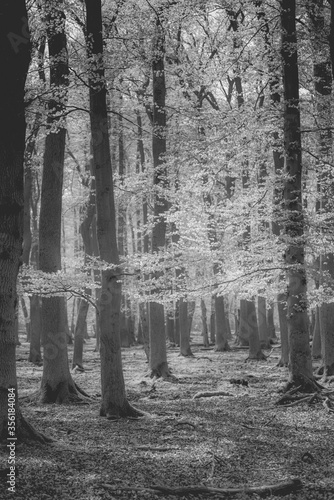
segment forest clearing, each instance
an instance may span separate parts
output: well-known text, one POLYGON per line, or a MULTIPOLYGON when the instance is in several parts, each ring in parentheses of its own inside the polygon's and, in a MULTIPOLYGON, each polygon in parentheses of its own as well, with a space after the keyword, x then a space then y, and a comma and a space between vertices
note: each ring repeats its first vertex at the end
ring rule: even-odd
MULTIPOLYGON (((312 500, 331 500, 334 496, 334 451, 333 446, 334 416, 326 411, 320 402, 309 406, 305 402, 290 408, 276 405, 287 374, 287 368, 278 368, 279 346, 275 345, 266 361, 245 363, 246 352, 243 348, 224 352, 216 352, 197 344, 193 347, 194 357, 181 357, 177 348, 168 348, 168 355, 170 366, 177 379, 174 383, 148 377, 146 359, 142 346, 135 346, 122 350, 124 372, 129 401, 145 413, 145 417, 138 420, 119 420, 115 422, 99 418, 100 390, 99 362, 92 338, 85 346, 85 372, 73 374, 75 381, 87 392, 97 398, 86 405, 40 405, 22 400, 21 406, 27 418, 36 428, 55 440, 53 444, 28 446, 24 444, 17 448, 17 476, 15 498, 22 500, 49 500, 58 498, 76 500, 175 499, 260 498, 257 494, 245 495, 166 494, 152 491, 150 486, 179 487, 191 487, 234 488, 280 484, 292 478, 300 478, 303 489, 283 497, 289 499, 312 500), (197 393, 223 391, 227 396, 193 398, 197 393), (231 383, 230 379, 248 381, 248 386, 231 383)), ((23 342, 17 351, 18 379, 22 398, 38 389, 42 369, 27 363, 28 344, 23 342)), ((8 492, 0 494, 0 498, 11 498, 8 492)), ((193 342, 201 341, 195 334, 193 342)))

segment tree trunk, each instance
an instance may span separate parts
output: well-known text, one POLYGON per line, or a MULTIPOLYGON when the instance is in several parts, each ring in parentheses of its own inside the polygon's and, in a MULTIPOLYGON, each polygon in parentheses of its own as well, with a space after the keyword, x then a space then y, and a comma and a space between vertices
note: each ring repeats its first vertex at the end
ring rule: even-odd
POLYGON ((0 67, 5 68, 6 76, 2 81, 2 91, 0 97, 0 214, 0 378, 0 442, 6 444, 17 442, 9 440, 16 437, 19 442, 26 439, 35 439, 44 443, 47 439, 34 430, 24 419, 21 413, 18 400, 15 353, 15 313, 18 299, 16 289, 17 279, 21 258, 23 238, 24 180, 23 166, 26 128, 25 119, 24 87, 30 59, 30 41, 27 23, 27 13, 24 0, 13 2, 2 2, 0 8, 0 67), (8 418, 15 415, 15 426, 11 429, 13 421, 8 418))
MULTIPOLYGON (((316 123, 319 128, 318 137, 318 154, 321 159, 318 163, 318 186, 319 200, 316 208, 322 217, 327 213, 329 218, 332 211, 331 202, 333 195, 333 176, 328 170, 328 164, 332 163, 332 120, 331 111, 332 89, 332 79, 330 49, 327 42, 330 34, 325 19, 323 0, 314 0, 306 3, 312 31, 312 41, 314 62, 313 66, 315 87, 316 123)), ((318 372, 328 375, 334 375, 334 337, 333 333, 334 315, 334 302, 321 304, 319 308, 319 323, 321 340, 322 366, 318 372)), ((320 256, 320 275, 319 284, 323 285, 323 275, 327 273, 332 283, 334 276, 334 254, 330 252, 320 256)), ((325 223, 325 227, 321 229, 323 240, 329 225, 325 223)))
POLYGON ((312 350, 312 358, 316 359, 321 358, 321 342, 320 325, 319 310, 319 306, 317 306, 315 312, 315 319, 313 331, 312 350))
POLYGON ((276 334, 274 320, 274 309, 273 304, 267 311, 267 321, 268 333, 269 339, 276 339, 276 334))
POLYGON ((29 356, 28 360, 32 363, 38 365, 38 366, 42 364, 41 345, 40 338, 41 340, 41 320, 40 316, 41 306, 41 301, 39 296, 35 294, 30 297, 30 317, 31 315, 30 328, 31 334, 29 356))
POLYGON ((100 304, 100 330, 101 386, 102 398, 100 410, 100 415, 112 419, 131 416, 136 417, 140 415, 138 411, 131 407, 126 398, 121 356, 120 333, 121 284, 119 280, 120 270, 117 241, 113 178, 110 151, 103 56, 102 23, 101 0, 86 0, 87 24, 86 28, 87 36, 87 46, 90 56, 89 80, 90 114, 94 171, 96 182, 97 233, 100 257, 113 266, 108 269, 102 271, 102 288, 100 304))
POLYGON ((189 332, 188 323, 188 304, 186 300, 180 297, 179 304, 180 326, 180 354, 183 356, 193 356, 192 352, 191 352, 189 332))
POLYGON ((201 315, 202 327, 202 331, 203 343, 204 347, 209 347, 208 327, 207 322, 207 310, 205 302, 203 298, 201 298, 201 315))
POLYGON ((264 297, 258 296, 258 321, 259 335, 261 348, 267 349, 270 347, 270 343, 268 327, 267 320, 266 299, 264 297))
POLYGON ((215 322, 216 324, 215 315, 215 296, 211 296, 211 304, 210 323, 210 342, 213 344, 215 344, 215 322))
MULTIPOLYGON (((153 88, 153 121, 152 150, 154 173, 154 185, 157 187, 164 187, 166 180, 166 170, 163 157, 166 151, 166 113, 165 106, 166 92, 164 63, 165 43, 165 38, 163 28, 158 17, 156 21, 156 27, 154 41, 152 66, 153 88)), ((149 328, 150 350, 149 366, 151 377, 161 377, 165 378, 170 375, 167 360, 165 328, 164 308, 162 304, 154 301, 150 301, 149 306, 149 328)), ((152 253, 157 254, 160 249, 165 247, 166 224, 164 216, 168 209, 168 203, 165 197, 160 195, 156 191, 154 203, 154 211, 155 223, 152 232, 152 253)), ((157 272, 154 277, 159 280, 159 275, 157 272)))
POLYGON ((286 273, 288 286, 287 301, 287 316, 290 352, 289 361, 289 378, 287 389, 296 386, 301 386, 304 391, 314 391, 311 355, 309 344, 309 340, 306 293, 307 289, 304 255, 304 225, 302 199, 302 185, 301 181, 302 171, 300 125, 298 61, 297 57, 296 16, 296 0, 282 0, 281 7, 282 44, 284 103, 284 148, 286 167, 286 178, 284 188, 285 214, 286 221, 285 228, 287 243, 285 254, 286 273))
POLYGON ((85 300, 81 299, 79 303, 79 310, 76 323, 74 334, 74 345, 72 363, 72 368, 77 367, 82 370, 84 369, 83 364, 83 348, 85 335, 87 327, 86 319, 89 307, 89 303, 85 300))
POLYGON ((225 310, 224 296, 215 296, 215 351, 227 351, 230 349, 229 347, 227 338, 228 334, 225 310))
POLYGON ((167 338, 171 344, 175 344, 175 319, 174 304, 172 301, 171 305, 171 309, 167 313, 166 320, 166 324, 167 338))
MULTIPOLYGON (((61 7, 54 7, 53 2, 47 1, 45 7, 50 64, 50 81, 54 94, 48 103, 49 113, 47 122, 48 126, 48 132, 45 139, 45 148, 44 152, 39 231, 39 268, 46 273, 54 273, 61 269, 61 237, 62 193, 66 130, 55 115, 62 114, 67 95, 68 73, 67 44, 65 30, 65 17, 61 7)), ((43 364, 43 373, 40 394, 42 403, 56 403, 60 404, 78 400, 79 396, 70 374, 68 363, 65 301, 64 297, 43 297, 41 310, 42 344, 44 349, 43 364)))
POLYGON ((287 367, 289 362, 289 343, 288 330, 287 315, 286 298, 286 294, 278 294, 278 310, 280 330, 281 350, 281 357, 279 363, 278 361, 278 366, 283 367, 287 367))
POLYGON ((256 311, 255 300, 246 300, 244 299, 240 301, 240 336, 243 338, 247 338, 249 343, 249 354, 247 360, 251 361, 252 360, 264 360, 266 359, 264 355, 261 350, 256 311))

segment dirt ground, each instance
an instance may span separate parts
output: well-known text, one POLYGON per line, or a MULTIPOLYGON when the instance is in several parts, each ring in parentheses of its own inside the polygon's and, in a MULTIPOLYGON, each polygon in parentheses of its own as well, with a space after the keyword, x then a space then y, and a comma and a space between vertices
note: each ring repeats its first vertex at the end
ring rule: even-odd
MULTIPOLYGON (((292 499, 334 499, 334 414, 327 413, 321 403, 309 406, 305 403, 287 408, 275 405, 280 396, 279 391, 287 379, 287 368, 277 368, 280 348, 274 348, 266 362, 244 363, 248 351, 237 349, 222 353, 204 349, 199 345, 193 346, 194 358, 181 358, 177 348, 168 348, 168 361, 177 382, 154 381, 146 376, 147 366, 143 349, 139 346, 123 349, 124 371, 128 396, 131 403, 145 413, 144 419, 109 421, 99 416, 100 375, 98 354, 94 352, 94 339, 85 344, 84 364, 86 372, 73 374, 74 380, 87 392, 96 398, 89 404, 77 406, 38 405, 23 401, 20 406, 26 418, 39 430, 56 440, 52 445, 18 445, 16 452, 16 464, 18 471, 15 494, 9 493, 0 481, 0 499, 12 497, 22 500, 69 499, 73 500, 174 499, 228 498, 218 493, 210 495, 181 490, 180 494, 154 491, 153 486, 176 487, 244 488, 277 484, 298 477, 302 483, 302 490, 284 497, 292 499), (219 391, 224 394, 218 396, 193 398, 197 393, 206 391, 219 391), (231 379, 243 380, 244 385, 231 383, 231 379)), ((17 364, 19 391, 21 397, 31 393, 39 387, 42 369, 27 362, 29 344, 23 342, 17 350, 17 364)), ((232 498, 241 499, 250 498, 244 493, 238 493, 232 498)), ((69 345, 69 358, 73 350, 69 345)), ((252 498, 259 498, 259 494, 253 494, 252 498)))

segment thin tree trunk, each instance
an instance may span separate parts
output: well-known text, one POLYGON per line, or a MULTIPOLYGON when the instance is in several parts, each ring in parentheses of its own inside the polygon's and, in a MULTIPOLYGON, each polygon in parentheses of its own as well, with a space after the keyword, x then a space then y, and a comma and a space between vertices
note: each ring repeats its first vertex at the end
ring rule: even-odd
POLYGON ((264 297, 258 296, 258 320, 259 336, 260 340, 261 348, 267 349, 270 347, 270 343, 268 327, 267 321, 266 300, 264 297))
POLYGON ((207 310, 205 302, 203 298, 201 298, 201 315, 202 327, 202 331, 203 343, 204 347, 209 347, 208 324, 207 326, 207 310))
POLYGON ((228 351, 230 348, 227 340, 228 334, 227 324, 226 320, 225 307, 224 297, 215 295, 215 351, 228 351))
POLYGON ((313 331, 312 352, 312 358, 316 359, 321 358, 321 338, 320 329, 319 310, 319 306, 317 306, 315 312, 315 319, 313 331))
POLYGON ((188 303, 185 299, 181 298, 179 301, 180 328, 180 354, 183 356, 193 356, 190 345, 190 341, 188 319, 188 303))
POLYGON ((288 330, 287 315, 286 298, 286 294, 278 294, 278 310, 280 329, 281 351, 281 357, 278 363, 278 366, 283 367, 287 367, 289 363, 289 343, 288 330))

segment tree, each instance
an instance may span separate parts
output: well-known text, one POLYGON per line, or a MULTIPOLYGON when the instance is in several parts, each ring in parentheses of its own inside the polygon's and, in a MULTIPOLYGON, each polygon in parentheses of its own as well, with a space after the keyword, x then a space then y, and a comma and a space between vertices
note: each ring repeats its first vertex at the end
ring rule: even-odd
MULTIPOLYGON (((156 13, 156 26, 154 37, 152 68, 153 90, 152 150, 154 173, 155 196, 154 203, 154 213, 155 221, 152 233, 152 253, 156 254, 165 247, 166 231, 166 226, 165 215, 168 209, 168 202, 160 190, 166 185, 167 173, 163 156, 166 152, 166 91, 164 62, 165 50, 165 37, 162 19, 164 14, 160 9, 160 14, 156 13)), ((169 370, 167 361, 165 327, 164 309, 163 304, 153 300, 149 302, 149 342, 150 347, 149 358, 149 363, 151 376, 161 377, 165 377, 169 376, 169 370)), ((155 273, 155 279, 159 281, 159 273, 155 273)))
POLYGON ((23 166, 26 128, 24 95, 25 83, 30 60, 30 39, 25 2, 21 0, 16 2, 3 2, 0 7, 0 67, 7 69, 0 98, 0 171, 1 175, 0 192, 0 441, 6 442, 10 425, 15 426, 14 435, 20 440, 31 439, 46 442, 47 438, 35 431, 22 415, 18 401, 15 355, 15 312, 18 298, 16 288, 22 252, 23 235, 24 177, 23 166), (11 406, 13 413, 9 412, 8 398, 10 394, 16 400, 11 406), (9 415, 15 415, 15 424, 8 419, 9 415))
MULTIPOLYGON (((43 164, 39 233, 39 268, 46 273, 55 273, 61 269, 61 229, 63 176, 66 134, 63 114, 67 96, 68 76, 68 64, 67 43, 65 29, 65 16, 62 2, 55 3, 51 0, 45 3, 46 30, 49 50, 51 96, 48 103, 47 134, 45 140, 45 146, 43 164)), ((56 403, 60 404, 81 400, 77 388, 71 376, 69 369, 67 347, 67 339, 64 319, 66 315, 64 297, 58 296, 42 297, 41 319, 43 355, 43 373, 40 391, 40 398, 43 403, 56 403)))
POLYGON ((287 298, 287 318, 290 350, 289 357, 289 380, 286 388, 299 387, 305 392, 314 391, 311 356, 309 342, 307 307, 307 286, 305 264, 305 247, 304 222, 302 200, 302 168, 299 101, 299 83, 296 28, 296 0, 282 0, 281 11, 283 81, 284 93, 284 148, 286 172, 286 179, 284 187, 286 248, 285 253, 286 274, 288 287, 287 298))
POLYGON ((90 115, 93 160, 96 185, 97 234, 100 257, 111 266, 102 271, 102 287, 99 312, 100 316, 100 342, 102 399, 100 411, 100 415, 112 420, 122 417, 137 417, 142 414, 130 405, 126 397, 122 365, 120 340, 121 274, 117 244, 117 238, 113 180, 109 141, 105 78, 103 55, 102 20, 101 0, 85 0, 86 8, 86 22, 87 44, 89 56, 89 83, 90 115))

